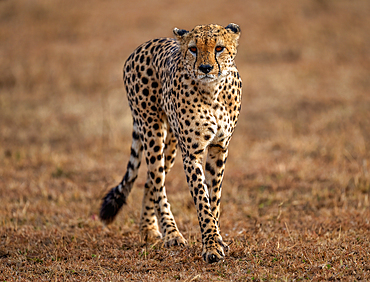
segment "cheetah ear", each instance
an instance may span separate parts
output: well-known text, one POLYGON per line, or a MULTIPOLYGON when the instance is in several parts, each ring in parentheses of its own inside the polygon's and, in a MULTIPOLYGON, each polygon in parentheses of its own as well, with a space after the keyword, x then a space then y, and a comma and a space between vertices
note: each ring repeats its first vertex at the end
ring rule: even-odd
POLYGON ((238 40, 240 36, 241 31, 239 25, 232 23, 231 23, 224 28, 230 33, 236 36, 235 40, 238 41, 238 40))
POLYGON ((178 40, 181 40, 185 34, 189 33, 189 31, 182 29, 174 28, 173 32, 175 36, 176 36, 178 40))
POLYGON ((236 34, 240 34, 240 29, 239 25, 232 23, 231 23, 224 28, 236 34))

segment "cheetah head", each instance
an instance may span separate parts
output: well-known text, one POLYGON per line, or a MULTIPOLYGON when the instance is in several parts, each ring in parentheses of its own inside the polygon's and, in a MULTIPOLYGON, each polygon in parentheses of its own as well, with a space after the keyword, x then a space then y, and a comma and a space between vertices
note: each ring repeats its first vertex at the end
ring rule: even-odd
POLYGON ((193 30, 189 31, 175 28, 173 31, 180 45, 181 53, 184 59, 184 65, 190 76, 199 81, 204 83, 217 82, 224 76, 228 75, 231 67, 234 66, 234 61, 237 51, 238 41, 240 34, 240 29, 238 25, 232 23, 225 27, 213 24, 196 26, 193 30))

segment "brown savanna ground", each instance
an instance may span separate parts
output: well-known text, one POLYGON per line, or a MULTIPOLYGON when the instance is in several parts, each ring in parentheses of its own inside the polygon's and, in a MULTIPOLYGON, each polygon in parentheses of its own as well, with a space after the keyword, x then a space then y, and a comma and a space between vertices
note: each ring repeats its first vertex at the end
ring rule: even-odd
POLYGON ((30 1, 6 0, 0 2, 0 281, 219 281, 370 280, 370 174, 370 1, 366 0, 203 1, 48 1, 30 1), (237 23, 243 28, 237 63, 244 81, 242 113, 230 147, 223 188, 221 227, 223 238, 231 245, 225 261, 210 265, 202 262, 200 235, 195 209, 186 184, 180 157, 167 178, 168 196, 179 228, 190 243, 186 248, 164 249, 161 244, 147 245, 140 242, 138 226, 145 173, 144 165, 127 204, 110 228, 104 228, 97 217, 102 196, 122 179, 128 158, 131 134, 131 117, 122 85, 122 67, 125 60, 137 45, 152 38, 171 36, 173 27, 189 29, 198 24, 215 23, 226 25, 231 22, 237 23))

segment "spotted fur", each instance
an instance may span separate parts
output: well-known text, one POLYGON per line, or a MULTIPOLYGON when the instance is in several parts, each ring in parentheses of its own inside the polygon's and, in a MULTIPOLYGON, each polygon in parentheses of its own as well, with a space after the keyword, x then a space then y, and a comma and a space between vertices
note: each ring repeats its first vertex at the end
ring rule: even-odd
POLYGON ((165 188, 165 176, 173 165, 178 145, 181 151, 187 182, 196 207, 201 231, 203 248, 202 255, 205 261, 210 263, 223 259, 227 246, 220 235, 219 224, 221 189, 229 143, 239 116, 242 82, 234 61, 237 51, 240 28, 235 23, 224 27, 214 24, 198 26, 190 31, 174 28, 175 39, 167 38, 155 39, 142 44, 130 55, 125 64, 123 77, 133 118, 133 127, 131 153, 126 173, 119 185, 113 188, 103 200, 100 216, 103 222, 110 224, 126 200, 136 178, 143 152, 148 169, 141 215, 140 230, 142 238, 146 240, 153 240, 164 237, 165 246, 186 245, 186 241, 178 229, 167 200, 165 188))

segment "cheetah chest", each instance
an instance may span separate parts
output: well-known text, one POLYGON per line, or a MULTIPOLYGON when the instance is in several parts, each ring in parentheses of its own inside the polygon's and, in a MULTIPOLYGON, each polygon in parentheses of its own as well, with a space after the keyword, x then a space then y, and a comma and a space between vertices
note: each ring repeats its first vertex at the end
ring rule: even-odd
POLYGON ((227 138, 231 136, 233 132, 235 124, 232 120, 232 115, 228 112, 227 107, 223 106, 220 102, 215 102, 213 106, 209 112, 210 116, 210 120, 212 121, 212 128, 214 132, 213 137, 212 143, 217 143, 222 142, 227 138))

